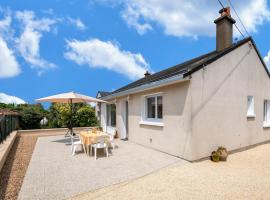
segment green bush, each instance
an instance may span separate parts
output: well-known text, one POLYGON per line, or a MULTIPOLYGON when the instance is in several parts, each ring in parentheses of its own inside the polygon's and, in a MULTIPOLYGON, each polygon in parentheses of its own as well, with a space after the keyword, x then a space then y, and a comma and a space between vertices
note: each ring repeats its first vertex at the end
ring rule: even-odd
POLYGON ((36 129, 40 128, 40 121, 45 115, 46 117, 47 112, 43 107, 41 104, 22 104, 18 105, 14 104, 8 104, 0 103, 0 109, 9 109, 13 111, 19 112, 20 115, 19 120, 19 127, 23 129, 36 129))
POLYGON ((78 127, 95 126, 99 125, 98 124, 97 119, 95 116, 95 112, 93 108, 91 106, 87 105, 83 105, 83 106, 79 108, 76 112, 75 116, 75 125, 78 127))
MULTIPOLYGON (((49 110, 45 110, 41 104, 24 104, 20 105, 10 104, 6 104, 0 103, 0 109, 9 109, 20 113, 20 127, 23 129, 37 129, 41 127, 40 122, 45 116, 48 120, 48 125, 41 128, 50 128, 68 127, 70 126, 71 112, 71 108, 69 104, 54 103, 50 106, 49 110)), ((95 116, 95 110, 90 105, 83 103, 73 104, 73 127, 97 126, 98 124, 97 118, 95 116)))
MULTIPOLYGON (((97 118, 95 116, 95 110, 89 105, 84 103, 81 103, 77 104, 73 104, 73 117, 72 119, 73 127, 97 126, 98 124, 97 118)), ((71 114, 71 106, 68 104, 55 103, 53 104, 52 104, 49 110, 48 119, 49 121, 48 126, 52 128, 59 127, 68 127, 70 126, 71 114)))
POLYGON ((40 122, 43 117, 46 116, 47 112, 42 106, 41 104, 37 104, 31 105, 26 104, 24 105, 20 105, 16 107, 16 110, 19 111, 20 115, 20 125, 22 129, 37 129, 41 128, 40 122))

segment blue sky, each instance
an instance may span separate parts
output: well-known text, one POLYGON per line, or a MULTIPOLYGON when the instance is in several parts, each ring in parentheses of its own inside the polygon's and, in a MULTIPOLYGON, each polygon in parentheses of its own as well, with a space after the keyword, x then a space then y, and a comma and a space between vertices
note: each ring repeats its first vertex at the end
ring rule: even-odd
MULTIPOLYGON (((220 6, 217 1, 212 0, 190 1, 173 0, 169 1, 118 0, 114 1, 110 0, 53 0, 42 1, 0 0, 0 7, 0 98, 9 99, 9 95, 18 97, 29 103, 34 103, 34 99, 59 93, 74 91, 95 97, 98 90, 111 91, 139 78, 147 70, 156 72, 215 49, 215 25, 212 21, 218 17, 220 6)), ((268 57, 270 39, 270 19, 269 2, 264 0, 252 1, 231 0, 250 35, 253 37, 259 49, 267 64, 269 63, 270 53, 268 57)), ((237 20, 237 24, 244 34, 247 35, 241 25, 233 10, 231 15, 237 20)), ((241 35, 235 31, 234 38, 242 39, 241 35)), ((223 0, 224 5, 228 2, 223 0)))

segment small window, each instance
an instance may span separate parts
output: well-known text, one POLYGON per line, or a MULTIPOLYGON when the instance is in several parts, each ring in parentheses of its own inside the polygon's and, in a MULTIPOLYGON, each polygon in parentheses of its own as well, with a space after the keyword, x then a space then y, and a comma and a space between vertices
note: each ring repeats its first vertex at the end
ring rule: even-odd
POLYGON ((270 126, 270 101, 268 100, 264 100, 264 126, 270 126))
POLYGON ((158 95, 153 95, 155 96, 149 96, 145 97, 146 105, 145 114, 145 118, 149 120, 161 120, 163 117, 163 107, 162 96, 158 95))
POLYGON ((254 97, 252 96, 248 96, 247 99, 247 117, 255 117, 254 102, 254 97))

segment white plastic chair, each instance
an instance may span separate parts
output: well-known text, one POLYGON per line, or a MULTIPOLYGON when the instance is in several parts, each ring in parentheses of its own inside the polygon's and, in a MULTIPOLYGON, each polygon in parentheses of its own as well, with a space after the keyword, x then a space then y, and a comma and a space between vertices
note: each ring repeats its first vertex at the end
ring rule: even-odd
POLYGON ((114 139, 116 134, 116 130, 113 130, 112 133, 109 133, 109 139, 111 147, 114 149, 115 147, 114 139))
POLYGON ((104 149, 104 154, 106 150, 106 153, 107 159, 109 155, 108 150, 108 146, 107 144, 104 136, 101 136, 96 139, 96 143, 91 145, 90 148, 91 148, 90 151, 91 156, 92 154, 92 148, 94 149, 95 159, 96 161, 97 157, 97 150, 100 149, 104 149))
POLYGON ((79 135, 79 140, 78 141, 74 141, 74 136, 71 136, 71 150, 73 157, 75 155, 76 151, 78 148, 79 146, 85 153, 85 149, 80 136, 79 135))

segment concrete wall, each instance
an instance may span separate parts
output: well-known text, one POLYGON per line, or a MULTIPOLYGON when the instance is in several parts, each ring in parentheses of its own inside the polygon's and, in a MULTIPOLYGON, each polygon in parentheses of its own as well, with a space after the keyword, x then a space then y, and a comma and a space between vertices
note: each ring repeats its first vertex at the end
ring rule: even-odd
POLYGON ((6 139, 1 145, 0 143, 0 173, 2 169, 6 160, 11 149, 16 138, 18 131, 13 131, 6 139))
POLYGON ((265 141, 270 139, 270 128, 263 128, 263 105, 264 99, 270 99, 270 80, 254 49, 247 44, 245 44, 211 64, 193 74, 190 85, 191 91, 191 103, 192 111, 191 115, 192 131, 192 153, 191 160, 194 160, 209 156, 211 152, 221 145, 225 146, 229 150, 234 150, 265 141), (247 118, 247 98, 248 94, 254 96, 256 118, 247 118))
MULTIPOLYGON (((36 129, 22 130, 18 130, 18 135, 25 134, 31 134, 44 133, 48 133, 49 135, 52 134, 52 135, 55 134, 66 134, 68 130, 68 128, 54 128, 50 129, 36 129)), ((92 127, 73 127, 73 131, 76 133, 77 133, 83 130, 91 128, 92 127)))
POLYGON ((190 136, 191 132, 190 127, 190 119, 191 107, 189 103, 189 81, 180 83, 169 86, 163 87, 149 91, 131 95, 129 97, 129 140, 131 141, 166 153, 184 158, 190 158, 191 154, 190 136), (140 124, 141 118, 141 112, 143 108, 143 104, 142 97, 145 95, 149 95, 158 92, 162 92, 163 100, 163 120, 164 126, 162 127, 150 125, 146 125, 140 124))
POLYGON ((101 103, 100 110, 100 126, 101 126, 103 131, 106 132, 107 127, 106 124, 106 103, 101 103))

